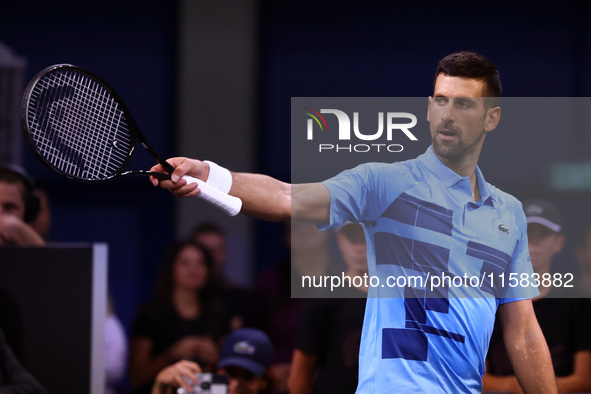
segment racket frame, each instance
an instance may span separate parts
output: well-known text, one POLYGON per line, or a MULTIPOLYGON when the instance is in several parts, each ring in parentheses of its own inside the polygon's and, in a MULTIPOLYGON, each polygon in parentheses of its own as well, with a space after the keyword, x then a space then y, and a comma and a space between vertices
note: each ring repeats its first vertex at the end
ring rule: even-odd
POLYGON ((45 68, 36 74, 29 83, 24 93, 21 108, 21 127, 26 141, 32 150, 34 154, 43 164, 54 172, 69 179, 79 182, 90 183, 104 182, 120 176, 137 175, 148 175, 153 176, 159 179, 170 179, 170 174, 174 171, 174 167, 165 161, 155 150, 141 131, 134 119, 129 109, 121 97, 106 81, 90 72, 72 64, 57 64, 45 68), (63 72, 71 71, 82 74, 96 82, 111 95, 124 115, 126 123, 128 127, 131 147, 123 161, 113 173, 105 177, 97 178, 88 178, 78 177, 59 169, 49 162, 39 150, 36 142, 30 133, 31 126, 29 122, 29 109, 31 97, 40 80, 50 73, 63 72), (140 142, 147 151, 169 174, 143 170, 124 170, 128 166, 135 151, 136 140, 140 142))

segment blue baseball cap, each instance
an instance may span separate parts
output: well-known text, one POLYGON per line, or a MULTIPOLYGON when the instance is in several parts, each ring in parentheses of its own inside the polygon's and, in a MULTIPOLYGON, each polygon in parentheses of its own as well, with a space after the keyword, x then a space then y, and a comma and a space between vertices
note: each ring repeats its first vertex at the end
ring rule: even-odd
POLYGON ((273 357, 273 346, 270 339, 263 331, 252 328, 246 328, 237 330, 230 334, 224 342, 222 346, 218 368, 233 366, 240 367, 260 377, 271 364, 273 357))

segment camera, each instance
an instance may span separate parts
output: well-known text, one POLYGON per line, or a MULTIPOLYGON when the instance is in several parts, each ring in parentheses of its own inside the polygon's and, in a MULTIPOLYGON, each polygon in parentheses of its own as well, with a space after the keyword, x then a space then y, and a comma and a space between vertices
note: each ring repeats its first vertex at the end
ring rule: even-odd
POLYGON ((189 379, 185 378, 185 379, 191 386, 193 390, 192 391, 188 391, 183 388, 179 388, 177 391, 177 394, 227 394, 228 384, 228 380, 227 376, 223 375, 208 373, 197 373, 196 376, 199 382, 197 385, 193 384, 189 379))

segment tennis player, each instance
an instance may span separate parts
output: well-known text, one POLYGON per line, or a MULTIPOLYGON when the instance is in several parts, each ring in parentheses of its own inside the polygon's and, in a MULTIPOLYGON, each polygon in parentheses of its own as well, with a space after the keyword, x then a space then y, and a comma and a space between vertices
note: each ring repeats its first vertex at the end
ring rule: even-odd
MULTIPOLYGON (((161 186, 179 196, 188 197, 198 194, 197 186, 180 179, 186 174, 199 178, 215 186, 224 185, 231 194, 243 199, 243 213, 267 220, 305 219, 316 222, 321 228, 331 228, 349 221, 362 223, 367 241, 369 273, 383 279, 389 275, 413 272, 454 277, 484 273, 498 277, 533 273, 527 247, 526 221, 521 204, 514 198, 486 182, 477 164, 486 135, 498 125, 501 115, 498 99, 501 95, 501 83, 497 69, 490 60, 475 52, 458 52, 441 59, 435 76, 433 96, 428 98, 428 114, 432 143, 425 153, 413 160, 392 164, 366 163, 321 183, 290 185, 264 175, 230 172, 214 163, 185 158, 168 159, 175 168, 171 180, 162 182, 161 186)), ((436 289, 436 294, 430 294, 428 287, 404 288, 400 297, 385 297, 381 288, 371 288, 365 314, 361 346, 358 393, 419 392, 481 392, 486 356, 497 307, 501 318, 507 349, 521 387, 527 392, 557 392, 549 351, 534 314, 531 300, 538 292, 527 288, 500 293, 491 281, 488 291, 493 297, 451 297, 452 288, 436 289)), ((152 171, 164 171, 158 164, 152 171)))

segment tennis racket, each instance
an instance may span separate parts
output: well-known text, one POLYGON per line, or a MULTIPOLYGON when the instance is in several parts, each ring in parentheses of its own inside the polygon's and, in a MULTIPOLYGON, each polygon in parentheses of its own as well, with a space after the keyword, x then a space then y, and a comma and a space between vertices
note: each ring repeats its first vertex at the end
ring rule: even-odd
MULTIPOLYGON (((152 147, 133 119, 129 110, 121 98, 106 82, 89 72, 70 64, 58 64, 46 68, 37 74, 28 85, 24 94, 22 106, 22 127, 27 143, 40 161, 55 172, 72 180, 84 182, 97 182, 110 180, 116 177, 132 175, 148 175, 156 177, 160 180, 169 179, 174 167, 161 158, 152 147), (136 139, 168 173, 162 173, 142 170, 124 171, 133 156, 136 139)), ((239 213, 242 203, 240 199, 229 195, 194 177, 185 176, 187 183, 197 183, 201 191, 197 196, 221 209, 229 215, 233 216, 239 213)))

